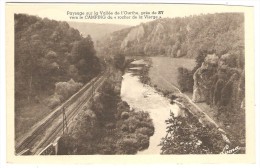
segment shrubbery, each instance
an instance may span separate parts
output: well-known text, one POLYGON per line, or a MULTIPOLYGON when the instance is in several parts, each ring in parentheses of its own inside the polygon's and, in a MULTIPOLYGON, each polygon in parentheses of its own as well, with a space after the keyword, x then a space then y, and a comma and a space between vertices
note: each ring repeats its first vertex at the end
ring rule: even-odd
MULTIPOLYGON (((154 133, 154 127, 152 121, 149 116, 150 115, 146 112, 139 111, 137 112, 132 111, 127 114, 129 114, 128 119, 124 119, 124 120, 120 128, 122 132, 121 139, 118 141, 117 146, 117 152, 119 152, 119 154, 133 154, 137 153, 137 151, 143 150, 149 147, 149 137, 153 135, 154 133), (130 147, 127 145, 131 144, 132 146, 130 147)), ((126 115, 126 112, 123 112, 122 115, 126 115)))
POLYGON ((193 75, 192 71, 188 70, 187 68, 179 67, 178 70, 178 83, 179 87, 182 92, 192 92, 193 90, 193 86, 194 82, 193 79, 193 75))
POLYGON ((76 82, 72 79, 67 82, 59 82, 55 84, 55 93, 49 98, 47 102, 49 107, 53 108, 60 104, 62 102, 67 99, 71 96, 83 86, 82 83, 80 83, 76 82))
POLYGON ((141 128, 137 128, 135 132, 138 134, 142 134, 148 136, 152 136, 154 133, 154 128, 152 127, 139 127, 141 128))
POLYGON ((222 151, 225 146, 225 142, 220 132, 214 127, 205 126, 200 123, 197 118, 190 114, 186 117, 174 117, 173 112, 170 119, 166 120, 167 125, 167 135, 162 140, 160 145, 161 145, 162 154, 218 154, 222 151))
POLYGON ((118 69, 122 71, 124 70, 125 64, 125 56, 124 55, 119 53, 120 54, 116 54, 114 57, 114 66, 118 69))
POLYGON ((149 140, 150 138, 148 137, 151 137, 141 133, 136 133, 138 147, 138 151, 141 151, 148 148, 149 146, 149 140))
POLYGON ((121 116, 121 120, 122 118, 124 120, 129 118, 129 113, 127 112, 122 112, 121 116))
POLYGON ((117 94, 115 84, 110 81, 106 81, 103 86, 102 89, 100 89, 99 93, 96 94, 92 104, 90 108, 95 112, 97 117, 100 122, 101 125, 103 125, 107 122, 114 122, 116 117, 117 112, 116 108, 117 109, 118 96, 117 94))
POLYGON ((138 112, 133 112, 129 114, 131 114, 129 118, 128 119, 124 121, 124 124, 128 125, 128 126, 130 130, 131 131, 135 132, 137 128, 141 128, 143 127, 151 130, 152 133, 154 130, 153 124, 152 121, 149 116, 149 113, 141 111, 138 112))
POLYGON ((55 84, 55 93, 61 96, 65 99, 69 98, 69 97, 83 86, 82 83, 75 82, 73 79, 71 79, 67 82, 59 82, 55 84))
POLYGON ((134 136, 129 136, 131 135, 127 136, 126 136, 121 139, 120 139, 117 141, 116 146, 117 154, 136 154, 136 153, 138 149, 138 145, 137 147, 138 143, 137 138, 134 136))
POLYGON ((147 65, 143 66, 140 71, 139 73, 140 81, 145 84, 150 84, 151 79, 150 79, 149 75, 149 71, 150 67, 152 64, 151 59, 147 58, 145 60, 147 63, 147 65))
POLYGON ((113 80, 108 80, 94 97, 90 107, 91 110, 85 110, 82 116, 81 115, 76 125, 69 134, 68 138, 72 138, 72 140, 63 140, 66 142, 65 147, 68 146, 66 151, 70 154, 135 154, 139 151, 148 148, 149 144, 149 137, 153 135, 154 131, 152 120, 147 112, 130 110, 130 108, 128 104, 120 99, 119 94, 116 90, 116 87, 119 83, 114 80, 122 80, 118 77, 113 77, 113 80), (91 111, 88 114, 87 111, 91 111))
POLYGON ((118 118, 122 117, 121 114, 125 109, 130 109, 129 105, 124 101, 120 101, 117 105, 117 112, 116 117, 118 118))
POLYGON ((57 94, 56 93, 54 94, 49 98, 48 99, 47 101, 48 107, 53 108, 57 106, 61 103, 61 101, 63 98, 57 94))

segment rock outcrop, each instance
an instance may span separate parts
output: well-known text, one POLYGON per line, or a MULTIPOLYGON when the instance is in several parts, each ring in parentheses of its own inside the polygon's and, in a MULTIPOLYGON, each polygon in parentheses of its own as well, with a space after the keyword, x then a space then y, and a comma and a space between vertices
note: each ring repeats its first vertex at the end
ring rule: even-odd
POLYGON ((130 42, 135 41, 139 42, 142 37, 143 37, 145 32, 143 26, 141 25, 132 29, 131 30, 124 39, 122 43, 121 44, 121 49, 122 49, 126 48, 129 44, 130 42))
MULTIPOLYGON (((200 51, 201 50, 215 51, 217 55, 228 52, 229 53, 235 53, 241 57, 243 57, 244 39, 244 18, 242 13, 221 13, 217 14, 211 14, 187 17, 165 18, 157 19, 150 22, 142 23, 139 25, 116 31, 111 34, 112 38, 107 37, 103 40, 99 40, 98 46, 104 55, 114 55, 118 53, 122 53, 126 55, 139 56, 161 56, 180 57, 195 58, 200 51)), ((244 65, 242 61, 240 65, 244 65)))
POLYGON ((205 102, 211 105, 219 107, 225 106, 229 106, 231 108, 239 107, 243 108, 244 95, 244 87, 245 83, 244 78, 245 78, 244 73, 240 68, 236 68, 236 61, 234 56, 229 54, 225 54, 220 57, 214 54, 210 55, 207 55, 201 67, 196 70, 193 77, 194 81, 193 96, 192 100, 195 102, 205 102))
POLYGON ((193 76, 194 82, 193 92, 193 96, 192 100, 195 102, 203 102, 207 100, 209 97, 212 84, 213 86, 214 79, 217 69, 219 58, 214 54, 207 56, 204 61, 200 68, 197 69, 193 76))
POLYGON ((152 42, 156 41, 160 41, 160 40, 165 33, 164 26, 160 23, 158 23, 153 29, 151 33, 149 35, 147 39, 149 40, 147 41, 154 41, 152 42))

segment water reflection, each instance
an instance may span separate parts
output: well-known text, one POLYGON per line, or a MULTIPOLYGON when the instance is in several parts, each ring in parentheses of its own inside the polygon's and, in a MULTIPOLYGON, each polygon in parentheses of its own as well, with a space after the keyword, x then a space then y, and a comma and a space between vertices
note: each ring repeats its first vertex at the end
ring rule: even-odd
POLYGON ((133 62, 127 72, 124 74, 121 89, 121 96, 122 100, 127 102, 130 106, 132 108, 149 112, 150 116, 153 121, 155 129, 155 133, 150 139, 150 143, 149 148, 145 150, 138 153, 139 154, 160 154, 160 146, 158 146, 162 137, 164 137, 166 133, 166 126, 165 122, 169 117, 171 110, 177 117, 180 108, 176 105, 172 105, 168 99, 164 97, 160 94, 153 88, 140 82, 138 72, 143 66, 147 66, 143 60, 139 60, 134 62, 133 62))

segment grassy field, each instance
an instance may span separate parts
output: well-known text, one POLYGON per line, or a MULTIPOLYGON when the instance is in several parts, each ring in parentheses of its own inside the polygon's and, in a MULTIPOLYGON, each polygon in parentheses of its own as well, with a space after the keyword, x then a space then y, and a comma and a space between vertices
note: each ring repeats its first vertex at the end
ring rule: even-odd
MULTIPOLYGON (((174 91, 174 89, 172 85, 179 87, 178 83, 177 82, 178 72, 178 68, 181 67, 187 68, 190 70, 192 70, 196 64, 195 60, 194 59, 182 58, 159 57, 151 57, 152 61, 152 65, 150 69, 149 76, 151 79, 151 81, 152 85, 156 85, 159 89, 163 90, 174 91)), ((188 96, 192 95, 188 93, 187 93, 188 96)))
MULTIPOLYGON (((178 75, 178 68, 181 67, 188 68, 186 69, 192 70, 195 66, 196 64, 195 59, 181 58, 160 57, 150 57, 152 61, 152 65, 150 68, 149 75, 151 82, 152 85, 156 85, 158 89, 165 91, 167 90, 168 91, 172 92, 176 91, 175 85, 179 89, 179 86, 177 81, 178 75)), ((213 117, 213 112, 211 108, 207 104, 203 102, 204 103, 195 103, 204 111, 205 111, 209 112, 211 117, 213 117)), ((186 94, 191 100, 192 98, 192 93, 188 92, 185 92, 185 96, 186 94)))
MULTIPOLYGON (((150 57, 152 60, 152 64, 150 68, 149 75, 151 82, 151 83, 154 87, 155 84, 157 88, 163 91, 175 92, 176 91, 176 87, 179 88, 178 81, 177 83, 178 73, 178 68, 181 67, 188 68, 186 69, 192 70, 196 64, 195 60, 193 59, 181 58, 159 57, 150 57)), ((200 103, 195 103, 199 108, 212 118, 218 125, 222 126, 222 122, 217 119, 214 114, 215 114, 214 109, 213 109, 208 105, 204 102, 200 103)), ((188 92, 183 93, 188 96, 191 100, 192 98, 192 93, 188 92)))

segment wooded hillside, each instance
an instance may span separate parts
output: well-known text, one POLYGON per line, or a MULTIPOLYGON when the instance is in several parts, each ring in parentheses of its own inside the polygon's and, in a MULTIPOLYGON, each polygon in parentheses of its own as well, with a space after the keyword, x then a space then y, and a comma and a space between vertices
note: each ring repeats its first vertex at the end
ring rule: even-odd
POLYGON ((16 100, 25 99, 31 100, 38 96, 43 92, 49 94, 54 92, 56 82, 69 81, 71 78, 77 82, 85 83, 98 73, 100 70, 99 60, 96 56, 92 40, 90 36, 84 38, 80 35, 79 31, 69 26, 67 22, 59 22, 54 20, 50 20, 46 18, 43 19, 35 16, 31 16, 23 14, 15 14, 14 18, 15 22, 15 94, 16 100))
POLYGON ((159 55, 175 57, 185 57, 196 58, 199 52, 205 50, 211 52, 215 52, 218 56, 228 52, 238 54, 242 60, 244 45, 244 26, 243 28, 244 20, 244 16, 240 13, 218 13, 216 14, 210 14, 186 17, 182 18, 178 17, 174 18, 166 18, 153 21, 154 22, 143 23, 137 26, 125 29, 112 33, 110 37, 104 40, 103 44, 99 46, 101 50, 112 55, 117 52, 121 52, 127 55, 136 55, 157 56, 159 55))
POLYGON ((82 37, 87 37, 87 35, 91 35, 92 38, 94 43, 98 43, 101 40, 106 36, 113 32, 129 27, 130 26, 125 25, 115 24, 106 24, 108 23, 100 24, 96 23, 78 22, 68 22, 68 23, 71 27, 76 29, 80 31, 80 33, 84 36, 82 37))

